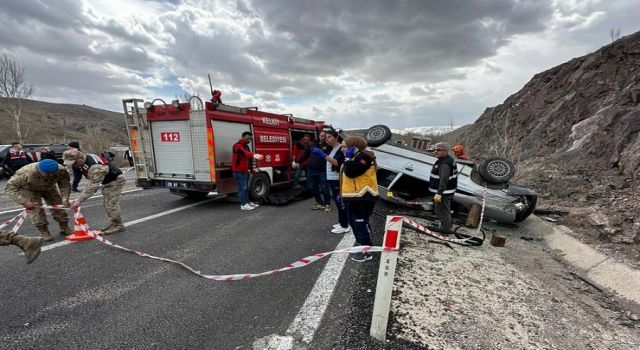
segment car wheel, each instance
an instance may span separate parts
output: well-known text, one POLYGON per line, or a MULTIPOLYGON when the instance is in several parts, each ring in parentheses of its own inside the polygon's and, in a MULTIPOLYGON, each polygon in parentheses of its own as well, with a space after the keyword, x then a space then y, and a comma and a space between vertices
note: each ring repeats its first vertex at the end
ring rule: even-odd
POLYGON ((517 211, 516 215, 515 222, 520 222, 525 220, 534 210, 536 206, 537 200, 537 196, 519 196, 519 204, 524 206, 524 208, 517 211))
POLYGON ((483 179, 490 183, 499 184, 508 182, 515 174, 515 168, 512 162, 504 158, 493 157, 485 160, 480 163, 478 170, 483 179))
POLYGON ((376 125, 369 128, 366 132, 364 136, 369 146, 376 147, 381 145, 391 138, 392 134, 391 130, 385 125, 376 125))
POLYGON ((249 189, 249 196, 252 201, 263 201, 269 194, 271 185, 269 177, 267 174, 261 172, 252 175, 250 180, 249 189))

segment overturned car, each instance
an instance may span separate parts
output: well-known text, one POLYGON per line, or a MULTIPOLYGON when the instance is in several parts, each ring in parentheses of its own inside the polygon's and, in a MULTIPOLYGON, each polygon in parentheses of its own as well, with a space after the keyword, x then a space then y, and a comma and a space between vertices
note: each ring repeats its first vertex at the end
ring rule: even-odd
MULTIPOLYGON (((486 190, 485 217, 501 222, 510 223, 523 221, 534 211, 538 195, 533 191, 508 183, 515 173, 515 168, 511 162, 502 158, 487 158, 478 165, 471 161, 456 160, 458 167, 458 187, 453 199, 452 210, 457 213, 464 213, 469 211, 473 205, 481 206, 486 190)), ((411 148, 390 142, 391 132, 385 125, 376 125, 367 130, 365 137, 375 154, 378 168, 377 175, 381 199, 401 205, 431 211, 433 207, 433 194, 428 191, 429 176, 431 169, 437 158, 426 151, 411 148)))

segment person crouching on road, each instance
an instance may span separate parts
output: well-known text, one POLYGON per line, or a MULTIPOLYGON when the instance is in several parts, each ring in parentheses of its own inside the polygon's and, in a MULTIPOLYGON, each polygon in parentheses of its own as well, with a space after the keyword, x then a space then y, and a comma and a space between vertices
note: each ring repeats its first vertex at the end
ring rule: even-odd
POLYGON ((244 131, 238 142, 233 145, 232 152, 232 169, 233 175, 236 180, 238 189, 238 195, 241 205, 241 210, 252 210, 258 207, 258 204, 250 202, 248 193, 249 189, 249 182, 251 171, 253 168, 253 159, 259 160, 264 159, 262 155, 252 153, 248 145, 251 141, 252 137, 252 132, 244 131))
POLYGON ((435 145, 435 155, 438 159, 434 164, 431 171, 429 183, 429 191, 434 193, 435 214, 440 222, 440 229, 445 233, 450 232, 452 224, 451 213, 451 205, 457 186, 457 180, 458 172, 456 163, 448 153, 449 148, 446 143, 440 142, 435 145))
POLYGON ((126 182, 125 178, 120 169, 112 163, 105 160, 94 154, 86 154, 76 149, 71 148, 64 152, 63 157, 64 165, 78 168, 88 181, 77 199, 71 203, 71 208, 77 208, 100 188, 103 196, 103 204, 107 214, 112 221, 109 225, 101 229, 103 235, 109 235, 124 231, 124 226, 121 219, 120 200, 120 196, 123 188, 126 182))
MULTIPOLYGON (((340 191, 342 199, 346 204, 349 221, 357 242, 360 245, 371 245, 372 241, 371 230, 369 222, 370 216, 372 215, 375 204, 379 197, 376 173, 375 156, 370 150, 366 149, 367 145, 367 141, 362 137, 358 136, 352 136, 344 139, 345 149, 345 161, 340 173, 340 191)), ((370 253, 355 253, 350 259, 357 262, 362 262, 373 259, 370 253)))
MULTIPOLYGON (((50 159, 46 159, 39 162, 26 165, 16 172, 12 178, 8 181, 5 187, 6 193, 18 204, 28 210, 30 218, 33 224, 39 231, 42 238, 46 241, 52 241, 53 239, 47 227, 48 225, 46 215, 41 205, 43 198, 48 205, 58 205, 69 206, 70 186, 70 177, 68 171, 62 166, 55 161, 50 159)), ((60 234, 65 236, 72 233, 69 227, 68 221, 68 216, 65 210, 57 209, 52 209, 53 216, 60 226, 60 234)))

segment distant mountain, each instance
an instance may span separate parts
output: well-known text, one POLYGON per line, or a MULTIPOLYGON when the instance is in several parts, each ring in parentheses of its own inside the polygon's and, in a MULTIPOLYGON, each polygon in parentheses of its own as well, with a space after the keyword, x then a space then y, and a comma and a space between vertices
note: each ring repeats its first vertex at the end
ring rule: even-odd
MULTIPOLYGON (((114 144, 123 144, 128 145, 128 138, 123 114, 91 107, 86 105, 64 104, 53 103, 31 100, 26 100, 23 106, 21 126, 24 134, 26 134, 24 143, 67 143, 71 141, 79 141, 87 150, 95 152, 114 144)), ((0 144, 7 144, 16 141, 16 135, 10 114, 6 109, 5 99, 0 99, 0 144)))
POLYGON ((421 127, 409 127, 401 129, 392 129, 392 133, 403 135, 412 134, 421 135, 438 136, 446 134, 455 130, 461 126, 423 126, 421 127))

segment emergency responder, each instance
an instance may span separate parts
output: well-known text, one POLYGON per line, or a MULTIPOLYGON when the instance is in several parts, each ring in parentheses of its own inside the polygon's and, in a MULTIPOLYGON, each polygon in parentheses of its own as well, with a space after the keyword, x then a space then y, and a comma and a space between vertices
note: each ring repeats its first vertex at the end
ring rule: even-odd
POLYGON ((435 213, 440 223, 440 229, 445 233, 450 232, 452 224, 451 213, 451 205, 454 194, 457 188, 457 182, 458 172, 456 163, 448 153, 449 147, 446 143, 440 142, 435 145, 435 155, 438 159, 434 164, 431 171, 429 183, 429 191, 434 193, 435 213))
MULTIPOLYGON (((374 210, 375 204, 379 197, 376 173, 375 156, 367 147, 367 142, 363 137, 357 136, 351 136, 344 140, 345 150, 345 160, 340 173, 340 194, 342 199, 346 205, 349 223, 352 229, 358 245, 372 245, 372 241, 371 230, 369 220, 374 210)), ((352 254, 351 260, 358 262, 364 262, 372 259, 372 254, 363 252, 352 254)))
POLYGON ((464 152, 464 147, 461 145, 455 145, 452 149, 454 152, 455 157, 458 159, 465 160, 469 160, 464 152))
MULTIPOLYGON (((78 167, 72 167, 73 176, 72 191, 75 192, 79 192, 78 186, 80 182, 82 177, 82 173, 78 167)), ((75 149, 80 151, 80 146, 79 142, 73 141, 68 144, 68 148, 66 149, 75 149)))
POLYGON ((23 252, 27 261, 27 264, 31 264, 39 256, 44 240, 42 237, 30 237, 19 235, 15 233, 6 231, 0 231, 0 246, 14 245, 20 248, 23 252))
POLYGON ((243 132, 239 141, 234 144, 232 150, 232 169, 233 175, 236 180, 238 188, 238 195, 241 205, 241 210, 252 210, 259 206, 258 204, 250 202, 248 193, 249 189, 248 190, 250 176, 253 169, 253 159, 259 160, 264 159, 262 155, 252 153, 248 145, 251 141, 252 137, 252 132, 245 131, 243 132))
POLYGON ((12 175, 18 171, 21 168, 33 162, 29 156, 24 152, 20 143, 12 143, 10 149, 1 166, 5 171, 12 175))
POLYGON ((89 198, 100 188, 103 196, 103 203, 105 210, 111 221, 109 225, 101 229, 103 235, 108 235, 121 232, 125 229, 121 219, 120 200, 120 194, 126 182, 125 178, 121 170, 114 164, 106 161, 94 154, 86 154, 76 149, 71 148, 64 152, 63 157, 64 165, 78 168, 88 181, 78 198, 71 203, 71 208, 76 208, 89 198))
MULTIPOLYGON (((14 201, 28 210, 32 223, 39 231, 42 237, 46 241, 50 241, 54 239, 47 228, 48 224, 46 216, 41 204, 43 198, 48 205, 58 205, 69 206, 70 184, 70 179, 68 171, 54 160, 47 159, 36 163, 29 164, 18 171, 14 175, 7 183, 5 188, 6 192, 14 201)), ((68 221, 68 216, 65 210, 57 209, 52 209, 53 218, 58 222, 60 229, 60 234, 65 236, 72 233, 69 227, 68 221)))

